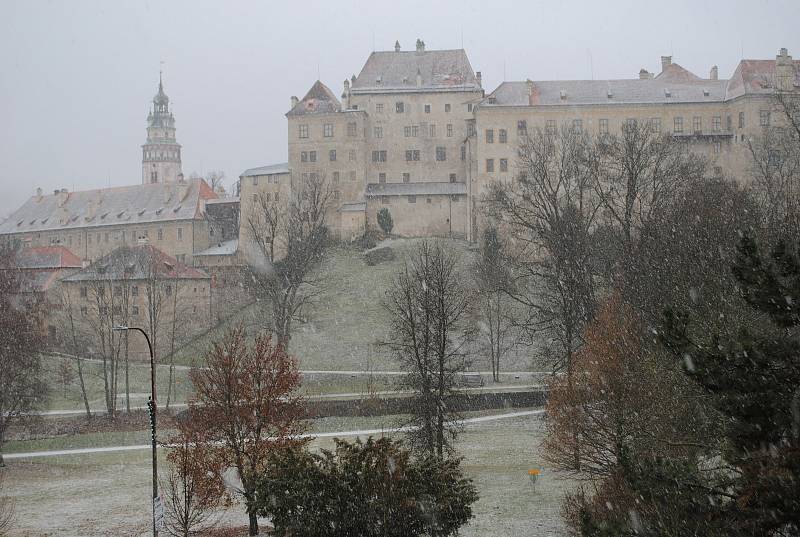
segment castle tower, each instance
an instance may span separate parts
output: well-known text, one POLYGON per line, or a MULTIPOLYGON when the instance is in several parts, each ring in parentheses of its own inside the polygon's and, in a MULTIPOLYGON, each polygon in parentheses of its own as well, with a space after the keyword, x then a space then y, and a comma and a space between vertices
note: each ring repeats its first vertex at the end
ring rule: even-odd
POLYGON ((153 100, 153 106, 148 115, 147 138, 146 142, 142 147, 143 152, 142 167, 142 184, 156 183, 175 182, 182 180, 181 155, 181 147, 175 140, 175 122, 173 114, 169 111, 169 99, 164 92, 160 74, 158 91, 153 100))

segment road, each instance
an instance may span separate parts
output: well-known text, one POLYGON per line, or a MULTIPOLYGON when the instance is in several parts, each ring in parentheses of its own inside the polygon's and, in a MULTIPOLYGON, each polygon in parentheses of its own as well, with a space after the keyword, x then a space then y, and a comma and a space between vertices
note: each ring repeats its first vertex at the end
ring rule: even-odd
MULTIPOLYGON (((141 444, 137 445, 113 446, 90 448, 83 448, 63 450, 41 451, 3 454, 5 460, 77 455, 101 453, 148 450, 152 448, 150 444, 141 444)), ((398 429, 370 429, 317 433, 312 433, 300 435, 301 438, 311 438, 348 437, 381 434, 389 432, 406 432, 412 427, 403 427, 398 429)), ((462 423, 466 425, 540 414, 544 413, 544 409, 514 412, 502 414, 483 416, 465 419, 462 423)))

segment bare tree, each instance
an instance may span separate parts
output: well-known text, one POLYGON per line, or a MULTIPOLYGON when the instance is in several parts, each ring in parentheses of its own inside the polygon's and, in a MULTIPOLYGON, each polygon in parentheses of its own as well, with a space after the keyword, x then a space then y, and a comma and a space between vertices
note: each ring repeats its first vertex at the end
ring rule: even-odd
POLYGON ((206 179, 207 182, 214 192, 217 193, 224 189, 223 184, 225 180, 225 175, 224 171, 212 171, 207 174, 206 179))
POLYGON ((493 381, 500 382, 501 359, 519 343, 519 334, 516 303, 508 295, 514 292, 513 277, 506 261, 505 243, 499 236, 496 228, 490 227, 485 230, 481 251, 474 267, 479 296, 478 308, 481 319, 481 327, 487 339, 483 348, 487 349, 491 364, 493 381))
POLYGON ((174 290, 167 298, 168 305, 167 314, 169 325, 168 329, 169 347, 169 369, 168 386, 166 402, 166 408, 169 409, 170 404, 174 397, 176 389, 175 362, 176 347, 187 335, 190 323, 189 322, 191 314, 190 308, 185 296, 189 287, 180 285, 178 279, 174 279, 174 290))
POLYGON ((77 372, 82 398, 84 405, 87 418, 92 418, 86 387, 83 366, 83 358, 81 355, 84 351, 86 347, 86 336, 81 329, 81 322, 76 323, 76 318, 79 313, 76 310, 76 306, 73 302, 72 296, 66 289, 62 287, 61 292, 61 306, 60 310, 62 314, 61 321, 66 327, 67 334, 63 343, 68 353, 74 357, 77 363, 77 372))
POLYGON ((3 490, 5 487, 5 473, 0 471, 0 537, 4 537, 11 534, 10 533, 11 528, 14 521, 15 503, 13 499, 3 495, 3 490))
POLYGON ((323 175, 311 174, 293 192, 285 211, 261 198, 247 224, 250 237, 256 249, 253 259, 248 260, 250 277, 256 297, 269 309, 270 327, 279 344, 288 349, 291 337, 292 323, 300 314, 301 310, 316 295, 319 282, 313 271, 323 259, 328 242, 326 215, 331 197, 331 192, 323 175))
POLYGON ((565 128, 558 132, 536 131, 521 140, 518 152, 517 174, 511 181, 492 183, 484 202, 484 210, 509 238, 509 252, 506 262, 514 267, 513 291, 508 294, 528 311, 520 323, 532 341, 544 339, 557 344, 558 350, 553 369, 571 368, 572 356, 579 346, 582 328, 591 317, 595 299, 594 269, 592 265, 591 232, 600 204, 593 188, 597 173, 598 155, 587 136, 565 128))
POLYGON ((384 343, 408 372, 402 382, 414 392, 414 402, 410 424, 416 426, 409 434, 412 446, 432 455, 442 458, 457 433, 460 416, 449 407, 448 399, 453 393, 461 374, 467 366, 467 350, 473 338, 473 331, 467 323, 472 299, 464 275, 459 269, 459 257, 440 242, 425 242, 418 246, 405 266, 396 277, 389 290, 384 305, 391 317, 389 339, 384 343))
POLYGON ((6 433, 10 425, 23 419, 43 402, 47 393, 47 387, 39 353, 43 345, 43 338, 38 324, 37 303, 18 305, 15 299, 20 285, 20 274, 16 267, 16 252, 12 245, 0 245, 0 467, 4 466, 2 448, 6 433))
POLYGON ((625 124, 620 135, 601 136, 595 145, 599 159, 594 185, 609 223, 617 228, 623 254, 623 264, 630 258, 635 239, 641 229, 660 211, 673 200, 680 191, 703 177, 706 171, 706 160, 688 150, 688 145, 668 134, 657 131, 650 122, 625 124))

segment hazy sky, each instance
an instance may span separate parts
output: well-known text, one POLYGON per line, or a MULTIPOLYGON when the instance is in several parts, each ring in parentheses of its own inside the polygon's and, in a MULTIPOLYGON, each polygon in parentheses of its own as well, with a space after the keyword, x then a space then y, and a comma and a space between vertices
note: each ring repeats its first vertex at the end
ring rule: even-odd
POLYGON ((176 118, 177 138, 183 147, 183 173, 223 170, 230 181, 246 168, 286 161, 286 117, 291 94, 301 98, 318 77, 339 95, 345 78, 357 73, 373 49, 390 50, 397 39, 407 51, 419 36, 429 49, 465 47, 474 70, 483 72, 484 89, 491 92, 504 78, 512 80, 610 78, 634 78, 642 67, 658 73, 661 55, 672 54, 675 61, 703 77, 717 63, 721 79, 730 77, 740 57, 773 58, 781 46, 800 59, 800 0, 683 0, 499 1, 333 1, 319 2, 159 1, 145 2, 0 0, 0 218, 7 216, 40 187, 49 192, 56 188, 82 189, 139 183, 147 110, 157 89, 159 65, 163 60, 164 82, 176 118))

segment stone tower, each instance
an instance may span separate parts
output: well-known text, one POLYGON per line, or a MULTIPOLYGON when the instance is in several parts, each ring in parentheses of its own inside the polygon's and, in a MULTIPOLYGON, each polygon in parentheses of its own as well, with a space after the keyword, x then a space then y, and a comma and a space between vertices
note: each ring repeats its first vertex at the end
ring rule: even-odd
POLYGON ((181 164, 181 147, 175 140, 175 122, 173 114, 169 111, 169 99, 164 92, 160 74, 158 91, 153 100, 153 106, 148 115, 147 138, 146 142, 142 147, 142 184, 175 182, 183 180, 181 164))

